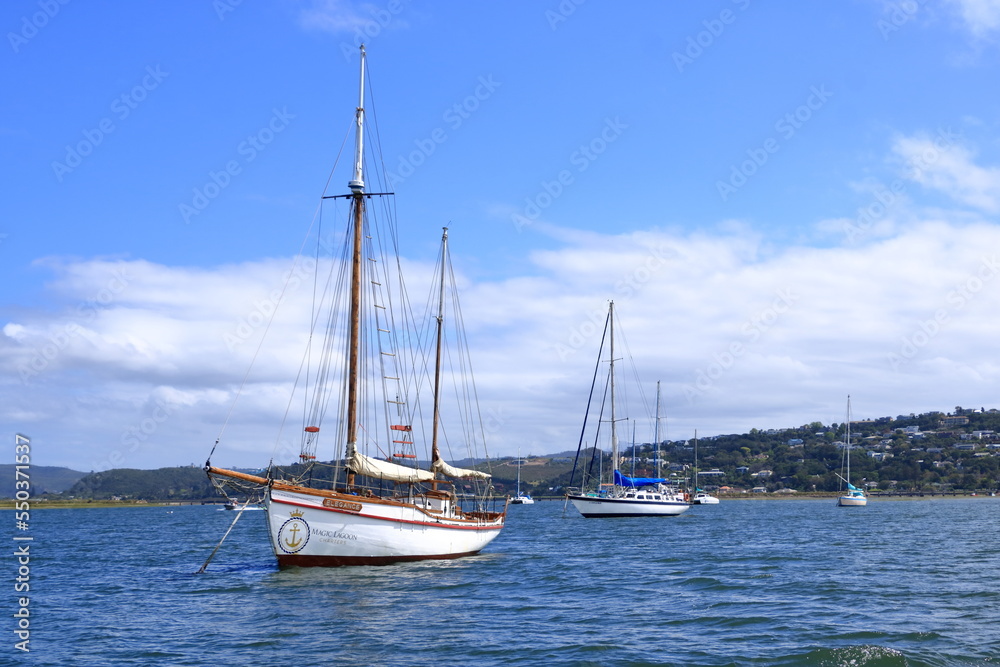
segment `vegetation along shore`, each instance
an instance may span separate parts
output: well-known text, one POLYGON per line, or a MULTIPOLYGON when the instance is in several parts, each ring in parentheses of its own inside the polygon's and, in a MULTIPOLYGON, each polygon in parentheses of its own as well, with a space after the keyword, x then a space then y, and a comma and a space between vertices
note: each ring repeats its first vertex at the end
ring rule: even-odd
MULTIPOLYGON (((914 497, 989 496, 1000 488, 1000 409, 955 407, 951 412, 929 412, 851 422, 852 468, 873 497, 914 497)), ((753 430, 748 433, 700 438, 698 444, 699 486, 727 497, 820 497, 836 495, 840 483, 837 474, 845 445, 846 424, 814 422, 794 428, 753 430)), ((42 502, 35 507, 119 506, 128 504, 217 502, 221 499, 200 467, 188 466, 151 470, 118 469, 87 473, 61 468, 35 468, 33 495, 42 502)), ((537 498, 561 498, 574 468, 589 465, 610 467, 609 453, 584 450, 578 458, 574 450, 548 455, 531 454, 521 458, 521 487, 537 498)), ((648 442, 623 449, 621 467, 639 476, 654 474, 658 449, 661 469, 679 484, 691 486, 694 472, 694 440, 664 440, 658 447, 648 442)), ((509 456, 482 465, 492 473, 494 484, 500 492, 514 493, 518 459, 509 456)), ((13 497, 12 485, 1 492, 5 497, 13 497)))

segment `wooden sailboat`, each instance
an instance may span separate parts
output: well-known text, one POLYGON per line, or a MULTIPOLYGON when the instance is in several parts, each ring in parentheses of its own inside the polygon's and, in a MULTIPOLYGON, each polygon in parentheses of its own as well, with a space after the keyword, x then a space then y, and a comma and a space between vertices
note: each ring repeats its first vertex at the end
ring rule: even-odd
POLYGON ((851 437, 850 433, 851 419, 851 409, 850 396, 848 396, 847 403, 846 440, 844 451, 844 464, 842 468, 843 475, 838 475, 846 486, 846 490, 844 490, 838 498, 838 506, 866 506, 867 502, 867 497, 863 490, 853 485, 850 481, 850 467, 851 437))
MULTIPOLYGON (((601 364, 605 338, 609 341, 608 375, 605 385, 609 393, 610 420, 609 418, 612 471, 611 484, 602 484, 599 476, 594 489, 588 491, 586 477, 579 493, 568 493, 567 498, 585 518, 608 517, 675 516, 687 510, 690 505, 686 494, 676 487, 669 485, 669 480, 662 478, 642 478, 625 476, 619 469, 619 457, 617 431, 615 368, 614 303, 610 302, 601 347, 598 358, 598 370, 601 364)), ((577 460, 582 448, 598 373, 596 369, 578 449, 577 460)), ((575 477, 577 467, 575 462, 572 476, 575 477)), ((600 449, 595 447, 595 453, 600 453, 600 449)), ((597 418, 598 430, 601 420, 597 418)))
MULTIPOLYGON (((477 433, 459 434, 464 443, 483 435, 473 389, 459 392, 463 403, 450 411, 444 408, 443 355, 446 322, 458 323, 459 317, 446 318, 445 303, 457 304, 457 297, 445 288, 451 273, 447 228, 442 237, 435 307, 428 308, 425 331, 404 328, 400 311, 409 312, 405 289, 390 287, 398 258, 379 259, 383 250, 394 250, 397 237, 393 224, 378 222, 367 204, 374 196, 384 200, 392 193, 365 191, 364 144, 366 54, 362 45, 359 101, 355 125, 355 159, 349 194, 324 196, 325 203, 348 202, 349 212, 343 256, 330 262, 331 270, 327 285, 317 285, 316 294, 345 292, 326 311, 317 311, 309 341, 323 340, 320 352, 309 349, 306 358, 319 358, 318 371, 308 373, 299 464, 283 468, 271 465, 263 475, 251 475, 206 464, 206 471, 220 488, 236 487, 244 493, 256 490, 266 509, 270 543, 280 566, 318 566, 373 565, 402 561, 452 558, 476 554, 499 534, 505 523, 507 499, 494 496, 489 473, 477 467, 459 468, 448 463, 441 452, 446 418, 477 433), (334 459, 327 464, 316 460, 323 416, 333 404, 336 408, 334 459), (429 446, 429 466, 415 467, 419 440, 429 446), (413 362, 405 364, 399 348, 415 348, 413 362), (420 397, 431 394, 430 408, 420 408, 420 397)), ((468 358, 449 354, 461 364, 460 373, 468 377, 468 358)), ((461 331, 454 340, 465 343, 461 331)))

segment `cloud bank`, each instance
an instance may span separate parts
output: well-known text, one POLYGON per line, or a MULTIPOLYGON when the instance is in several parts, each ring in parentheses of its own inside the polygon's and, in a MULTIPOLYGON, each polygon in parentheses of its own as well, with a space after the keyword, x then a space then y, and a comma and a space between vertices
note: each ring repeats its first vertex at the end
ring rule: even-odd
MULTIPOLYGON (((994 395, 1000 382, 994 319, 1000 307, 1000 228, 990 222, 1000 188, 998 169, 976 165, 974 152, 953 142, 944 150, 931 134, 897 138, 892 148, 903 184, 872 226, 864 227, 863 208, 855 218, 802 223, 817 243, 776 248, 751 226, 728 222, 693 234, 653 228, 608 236, 539 224, 537 231, 559 239, 559 248, 532 253, 530 275, 478 282, 465 275, 462 299, 482 407, 495 421, 489 444, 494 455, 574 449, 609 299, 614 300, 630 355, 650 405, 657 380, 662 382, 667 439, 707 435, 839 420, 848 392, 860 419, 920 410, 972 407, 994 395), (914 210, 907 194, 920 188, 943 194, 954 204, 953 215, 914 210)), ((278 434, 309 325, 309 267, 287 257, 205 268, 159 265, 137 259, 47 259, 38 262, 54 274, 45 295, 53 305, 21 313, 2 327, 0 358, 8 372, 2 384, 4 419, 49 442, 48 462, 85 470, 201 463, 226 422, 227 436, 215 458, 220 464, 250 466, 294 458, 298 451, 278 434), (281 311, 259 356, 256 346, 279 299, 281 311), (235 410, 232 401, 255 354, 258 361, 235 410)), ((648 439, 648 415, 639 415, 639 438, 648 439)), ((410 274, 429 275, 431 268, 413 263, 410 274)))

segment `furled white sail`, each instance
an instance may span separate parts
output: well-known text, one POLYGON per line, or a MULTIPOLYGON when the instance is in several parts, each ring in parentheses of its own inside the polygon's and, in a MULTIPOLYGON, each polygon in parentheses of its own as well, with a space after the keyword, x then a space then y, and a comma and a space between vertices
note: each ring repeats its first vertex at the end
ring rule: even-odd
POLYGON ((412 483, 417 482, 434 480, 434 473, 372 458, 354 450, 348 461, 348 467, 357 474, 391 481, 412 483))
POLYGON ((455 478, 471 478, 488 479, 492 476, 487 473, 472 469, 463 469, 452 466, 443 460, 439 459, 432 464, 432 469, 448 477, 455 478))

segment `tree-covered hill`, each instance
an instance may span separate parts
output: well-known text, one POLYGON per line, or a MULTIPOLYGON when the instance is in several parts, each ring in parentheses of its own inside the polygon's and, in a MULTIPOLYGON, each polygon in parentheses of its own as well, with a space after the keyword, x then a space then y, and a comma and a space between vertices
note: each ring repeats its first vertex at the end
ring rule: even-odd
POLYGON ((207 499, 214 499, 219 497, 203 470, 196 467, 174 467, 154 470, 118 469, 88 474, 66 491, 64 496, 68 498, 88 500, 111 500, 109 499, 160 501, 164 500, 193 501, 207 499))
MULTIPOLYGON (((992 491, 1000 487, 1000 411, 981 408, 970 411, 957 406, 952 413, 934 412, 851 422, 851 466, 853 483, 860 482, 873 491, 906 491, 992 491)), ((715 436, 698 441, 699 485, 710 488, 728 486, 734 489, 782 490, 834 492, 841 488, 839 474, 845 449, 846 423, 827 425, 815 422, 795 428, 762 430, 752 429, 748 434, 715 436)), ((665 442, 661 447, 665 467, 679 477, 691 478, 694 462, 694 441, 665 442)), ((642 445, 635 454, 643 473, 648 475, 653 464, 653 445, 642 445)))
MULTIPOLYGON (((851 422, 851 462, 852 482, 875 492, 996 491, 1000 486, 1000 410, 955 408, 951 413, 934 412, 851 422)), ((699 440, 697 451, 700 487, 712 490, 727 487, 733 491, 811 491, 833 493, 841 488, 840 473, 847 425, 813 423, 794 428, 760 430, 756 428, 745 434, 719 435, 699 440)), ((195 501, 220 498, 200 468, 184 467, 153 470, 122 469, 88 474, 71 472, 82 477, 62 494, 66 499, 99 500, 195 501)), ((575 452, 522 456, 521 490, 537 495, 559 494, 568 485, 579 485, 581 469, 610 471, 610 454, 587 449, 577 458, 575 452), (571 479, 574 461, 578 464, 575 479, 571 479)), ((659 446, 661 474, 691 486, 695 467, 694 439, 665 441, 659 446)), ((624 471, 642 477, 656 474, 655 446, 649 443, 623 449, 620 464, 624 471)), ((500 493, 515 493, 518 460, 508 456, 490 463, 494 484, 500 493)), ((57 487, 33 486, 35 495, 57 487)), ((290 466, 285 472, 302 472, 301 466, 290 466)), ((318 468, 316 478, 332 471, 318 468)), ((44 469, 33 468, 33 475, 44 469)))

